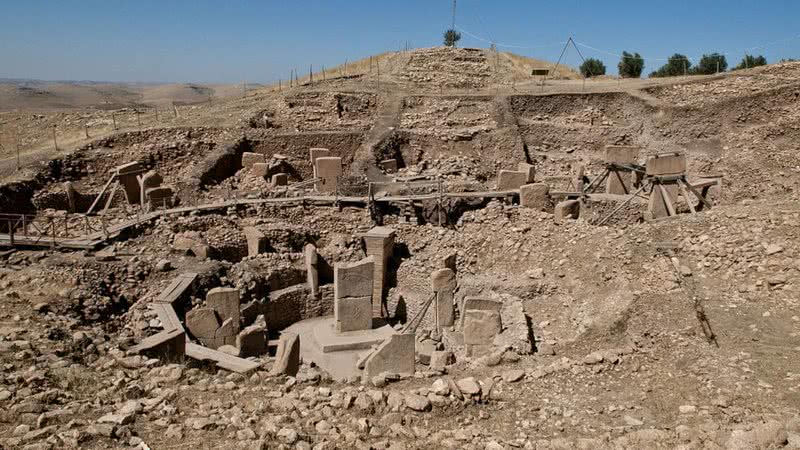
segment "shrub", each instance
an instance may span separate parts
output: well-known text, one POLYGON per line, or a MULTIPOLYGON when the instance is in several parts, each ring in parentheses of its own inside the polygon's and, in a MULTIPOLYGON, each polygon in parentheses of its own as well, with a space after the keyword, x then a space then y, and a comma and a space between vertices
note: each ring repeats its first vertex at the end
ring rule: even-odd
POLYGON ((598 59, 592 58, 587 58, 582 64, 579 69, 581 73, 584 77, 590 77, 602 75, 605 75, 606 71, 606 67, 603 62, 598 59))
POLYGON ((691 67, 691 63, 686 56, 678 53, 677 53, 668 58, 667 63, 657 70, 651 73, 649 77, 661 77, 678 76, 683 75, 688 72, 691 67))
POLYGON ((742 60, 733 70, 738 70, 760 66, 767 65, 767 61, 765 57, 761 55, 757 56, 750 55, 746 54, 742 60))
POLYGON ((725 56, 718 53, 713 53, 708 55, 704 54, 691 73, 708 75, 726 71, 728 66, 728 64, 725 56))
POLYGON ((444 45, 448 47, 455 47, 457 43, 461 38, 461 34, 454 29, 448 29, 444 34, 444 45))
POLYGON ((644 59, 637 53, 632 54, 624 51, 623 52, 621 59, 618 65, 618 70, 621 77, 628 78, 639 78, 643 72, 644 64, 644 59))

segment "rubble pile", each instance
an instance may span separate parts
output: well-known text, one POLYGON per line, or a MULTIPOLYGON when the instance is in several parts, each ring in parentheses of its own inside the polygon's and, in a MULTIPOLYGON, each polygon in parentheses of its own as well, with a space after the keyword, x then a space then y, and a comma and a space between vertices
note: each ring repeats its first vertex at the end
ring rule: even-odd
POLYGON ((400 79, 419 85, 424 88, 433 89, 438 89, 442 87, 462 89, 486 87, 492 74, 491 68, 483 51, 478 49, 439 47, 434 48, 419 49, 412 52, 408 63, 399 74, 400 79))

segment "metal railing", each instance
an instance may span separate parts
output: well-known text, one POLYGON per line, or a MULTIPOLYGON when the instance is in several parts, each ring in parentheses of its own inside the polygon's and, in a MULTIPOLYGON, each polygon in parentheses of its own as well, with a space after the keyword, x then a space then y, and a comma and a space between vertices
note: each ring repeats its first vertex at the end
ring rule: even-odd
POLYGON ((24 214, 15 214, 1 213, 0 218, 0 231, 8 235, 8 243, 12 245, 19 243, 38 245, 48 243, 52 246, 57 246, 60 240, 81 238, 96 232, 103 232, 104 235, 108 235, 106 220, 101 216, 92 218, 83 214, 49 214, 37 216, 24 214))

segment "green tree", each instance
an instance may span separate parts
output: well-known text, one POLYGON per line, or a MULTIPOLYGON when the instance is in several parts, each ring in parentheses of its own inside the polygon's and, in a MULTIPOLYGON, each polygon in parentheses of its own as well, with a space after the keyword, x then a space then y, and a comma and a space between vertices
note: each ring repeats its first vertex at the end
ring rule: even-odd
POLYGON ((606 67, 603 62, 598 59, 592 58, 587 58, 582 64, 579 69, 583 76, 588 78, 594 76, 605 75, 606 71, 606 67))
POLYGON ((746 54, 742 60, 733 70, 738 70, 760 66, 767 65, 767 61, 765 57, 761 55, 757 56, 746 54))
POLYGON ((728 64, 725 56, 715 52, 711 54, 704 54, 691 73, 705 75, 714 74, 719 72, 723 72, 727 70, 728 64))
POLYGON ((448 29, 444 34, 444 45, 448 47, 455 47, 458 42, 461 38, 461 34, 454 29, 448 29))
POLYGON ((623 51, 621 59, 618 65, 618 70, 621 77, 628 78, 639 78, 643 72, 644 64, 644 60, 639 53, 633 53, 633 54, 623 51))
POLYGON ((691 68, 691 63, 686 56, 678 53, 677 53, 668 58, 667 63, 657 70, 651 73, 649 77, 665 77, 685 75, 691 68))

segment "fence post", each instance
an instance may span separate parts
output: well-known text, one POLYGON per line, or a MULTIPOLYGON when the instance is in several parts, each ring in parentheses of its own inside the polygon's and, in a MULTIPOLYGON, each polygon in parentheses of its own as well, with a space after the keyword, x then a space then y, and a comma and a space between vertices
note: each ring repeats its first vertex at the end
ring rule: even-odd
POLYGON ((20 163, 20 143, 19 130, 19 126, 17 126, 15 135, 16 145, 17 166, 17 171, 21 170, 20 163))
POLYGON ((141 129, 141 121, 140 116, 141 112, 137 109, 135 112, 137 120, 137 126, 140 131, 141 129))
POLYGON ((89 139, 88 126, 88 124, 86 124, 84 125, 85 137, 87 139, 89 139))
POLYGON ((155 112, 155 116, 156 122, 160 122, 159 121, 158 106, 154 107, 155 112))
POLYGON ((113 130, 117 131, 117 126, 115 117, 115 113, 113 112, 112 111, 112 116, 113 130))
POLYGON ((53 138, 55 150, 57 152, 58 150, 56 134, 56 127, 54 124, 53 129, 53 138))

